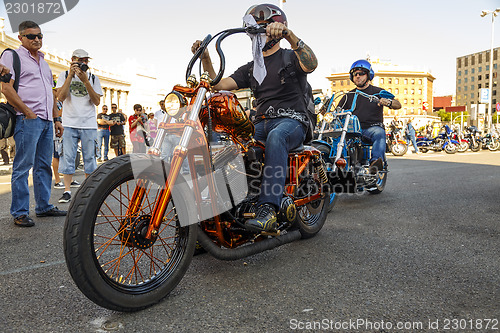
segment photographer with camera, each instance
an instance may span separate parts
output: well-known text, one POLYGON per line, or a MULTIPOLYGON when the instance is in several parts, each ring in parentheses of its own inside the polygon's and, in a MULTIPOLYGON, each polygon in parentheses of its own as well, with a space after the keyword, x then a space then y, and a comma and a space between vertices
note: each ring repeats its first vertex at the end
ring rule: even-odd
POLYGON ((71 60, 72 61, 70 69, 61 73, 57 82, 57 96, 59 100, 63 102, 63 108, 64 110, 62 118, 64 127, 62 156, 59 171, 64 177, 65 191, 59 201, 65 203, 71 201, 71 192, 70 188, 75 170, 75 161, 79 140, 81 144, 83 159, 86 177, 97 168, 96 157, 97 127, 96 106, 100 105, 100 99, 103 94, 100 82, 98 77, 88 71, 88 63, 90 58, 87 52, 81 49, 78 49, 73 52, 71 60))

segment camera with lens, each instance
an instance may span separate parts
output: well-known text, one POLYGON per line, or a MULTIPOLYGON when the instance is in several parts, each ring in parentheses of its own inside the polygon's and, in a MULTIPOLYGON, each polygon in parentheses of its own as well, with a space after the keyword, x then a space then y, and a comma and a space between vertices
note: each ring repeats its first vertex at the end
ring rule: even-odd
POLYGON ((89 68, 87 64, 83 63, 78 63, 79 68, 84 72, 88 70, 89 68))

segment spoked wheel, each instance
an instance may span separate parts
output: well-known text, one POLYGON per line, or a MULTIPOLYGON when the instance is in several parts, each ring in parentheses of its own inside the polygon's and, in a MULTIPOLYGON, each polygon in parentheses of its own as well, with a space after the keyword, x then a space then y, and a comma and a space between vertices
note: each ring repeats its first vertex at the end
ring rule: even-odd
POLYGON ((408 149, 408 145, 403 143, 397 143, 393 145, 392 144, 391 151, 394 156, 401 156, 405 155, 408 149))
POLYGON ((189 189, 182 178, 177 182, 172 197, 169 201, 158 232, 150 237, 146 236, 156 202, 165 186, 165 178, 169 170, 169 166, 156 159, 143 155, 124 155, 111 160, 101 165, 81 186, 70 206, 64 229, 64 248, 67 265, 73 279, 80 290, 95 303, 108 309, 120 311, 136 311, 147 307, 163 299, 179 282, 187 270, 195 249, 197 224, 181 227, 180 220, 191 216, 186 204, 193 201, 189 195, 189 189))

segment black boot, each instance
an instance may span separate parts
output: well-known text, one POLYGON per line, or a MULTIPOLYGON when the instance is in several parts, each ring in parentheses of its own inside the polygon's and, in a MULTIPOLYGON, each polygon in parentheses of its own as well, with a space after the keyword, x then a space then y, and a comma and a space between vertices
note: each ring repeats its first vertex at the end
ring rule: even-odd
POLYGON ((382 170, 383 168, 383 160, 382 158, 378 158, 377 160, 372 161, 369 167, 369 170, 370 174, 377 174, 377 172, 382 170))
POLYGON ((269 204, 262 204, 258 209, 255 218, 247 220, 245 223, 245 227, 249 230, 256 232, 276 230, 277 224, 277 216, 275 210, 273 206, 269 204))

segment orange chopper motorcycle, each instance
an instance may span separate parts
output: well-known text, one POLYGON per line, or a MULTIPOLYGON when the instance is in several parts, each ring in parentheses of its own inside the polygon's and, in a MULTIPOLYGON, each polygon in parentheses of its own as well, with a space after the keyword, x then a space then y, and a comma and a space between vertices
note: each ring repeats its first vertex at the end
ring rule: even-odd
POLYGON ((255 215, 266 145, 253 139, 254 127, 234 94, 230 92, 211 92, 213 86, 219 82, 225 70, 225 59, 220 45, 223 39, 235 33, 265 33, 265 29, 248 27, 225 30, 214 36, 207 36, 189 63, 186 74, 187 86, 176 85, 166 97, 167 114, 158 126, 158 133, 147 154, 129 154, 112 159, 103 164, 84 181, 71 203, 64 227, 64 251, 69 272, 79 289, 91 300, 102 307, 119 311, 134 311, 143 309, 160 301, 180 282, 190 263, 196 248, 201 247, 216 258, 223 260, 237 260, 303 238, 309 238, 318 233, 325 223, 329 197, 326 174, 320 151, 310 146, 302 146, 290 152, 286 184, 278 217, 277 231, 256 233, 246 229, 244 223, 255 215), (191 71, 207 47, 216 37, 216 48, 220 58, 220 70, 214 81, 204 72, 198 83, 191 71), (174 136, 178 142, 168 158, 164 158, 165 139, 174 136), (224 138, 216 145, 210 139, 215 132, 224 138), (186 163, 189 167, 188 174, 183 167, 186 163))

